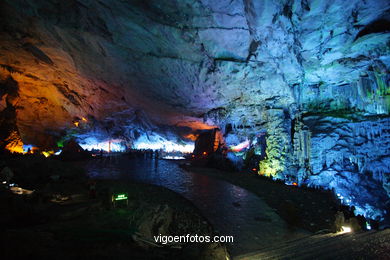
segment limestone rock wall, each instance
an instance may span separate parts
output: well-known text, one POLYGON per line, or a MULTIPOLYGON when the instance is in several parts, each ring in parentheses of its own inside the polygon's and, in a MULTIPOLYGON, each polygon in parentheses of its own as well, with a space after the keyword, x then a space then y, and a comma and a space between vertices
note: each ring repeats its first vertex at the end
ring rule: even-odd
MULTIPOLYGON (((197 129, 221 127, 229 146, 254 139, 258 134, 266 132, 267 155, 259 168, 266 174, 281 177, 292 176, 304 181, 309 175, 318 176, 316 183, 333 186, 326 178, 337 179, 349 169, 349 164, 340 164, 333 170, 319 170, 321 163, 329 163, 320 154, 351 155, 354 145, 338 150, 338 142, 352 143, 345 137, 354 135, 354 129, 372 128, 374 132, 387 131, 387 127, 375 126, 373 119, 383 117, 377 124, 387 126, 390 105, 389 72, 390 61, 389 0, 191 0, 176 1, 56 0, 2 0, 0 4, 0 108, 2 112, 12 108, 15 113, 1 113, 3 123, 6 114, 14 124, 6 124, 9 133, 16 129, 22 141, 40 146, 52 146, 58 138, 74 130, 76 122, 82 130, 83 138, 96 133, 100 136, 127 136, 133 140, 141 131, 182 129, 178 133, 193 138, 197 129), (333 128, 323 127, 321 120, 309 126, 308 119, 312 116, 328 119, 333 128), (321 131, 331 139, 335 146, 322 145, 321 131), (11 81, 16 83, 17 94, 5 86, 11 81), (88 124, 79 120, 83 118, 88 119, 88 124)), ((385 143, 385 133, 363 142, 362 151, 354 160, 359 164, 359 175, 347 175, 347 181, 374 171, 378 176, 380 169, 387 169, 388 160, 373 157, 379 144, 385 143)), ((386 176, 371 178, 387 187, 386 176)), ((362 183, 362 178, 352 182, 357 185, 362 183)), ((370 134, 366 133, 357 136, 361 139, 370 134)), ((380 153, 383 158, 388 158, 388 153, 380 153)))
POLYGON ((386 210, 388 210, 390 199, 389 181, 390 163, 390 122, 389 118, 377 118, 365 121, 357 122, 351 122, 345 119, 338 119, 327 117, 309 117, 304 120, 312 133, 310 163, 312 173, 309 177, 309 184, 334 189, 344 203, 351 204, 357 207, 357 212, 373 218, 386 215, 386 210))
MULTIPOLYGON (((2 79, 10 76, 18 82, 20 95, 17 117, 22 138, 29 142, 38 142, 39 136, 31 132, 49 132, 70 127, 74 116, 81 117, 89 114, 100 120, 118 110, 123 111, 130 107, 143 110, 158 123, 176 124, 180 121, 198 121, 192 125, 195 129, 202 120, 203 115, 221 107, 231 114, 237 114, 239 110, 251 111, 253 106, 267 103, 273 108, 289 108, 296 103, 304 103, 308 92, 312 91, 311 86, 323 86, 323 93, 314 97, 319 100, 328 99, 327 95, 342 86, 347 90, 341 93, 356 93, 356 85, 361 76, 372 77, 368 71, 375 71, 386 76, 389 64, 388 0, 353 1, 283 0, 274 1, 234 0, 191 0, 167 2, 153 1, 72 0, 68 1, 52 0, 6 0, 1 2, 1 38, 0 60, 2 79), (302 93, 300 101, 295 94, 297 91, 302 93)), ((375 105, 365 110, 386 112, 387 99, 374 97, 375 105)), ((233 121, 254 121, 250 117, 238 115, 233 121)), ((351 99, 359 108, 368 105, 351 99)), ((343 102, 336 97, 332 104, 343 102)))

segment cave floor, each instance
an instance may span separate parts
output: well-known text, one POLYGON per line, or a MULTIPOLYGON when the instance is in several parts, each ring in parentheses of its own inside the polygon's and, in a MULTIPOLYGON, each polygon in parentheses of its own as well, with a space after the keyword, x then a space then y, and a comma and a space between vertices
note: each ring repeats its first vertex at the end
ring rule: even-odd
POLYGON ((241 187, 257 195, 265 201, 280 216, 289 224, 290 228, 294 229, 300 227, 311 231, 312 232, 293 240, 287 239, 262 248, 253 252, 234 256, 234 259, 333 259, 390 259, 390 230, 344 233, 330 233, 333 227, 335 208, 338 208, 338 203, 331 192, 308 189, 304 189, 286 185, 249 173, 222 171, 214 168, 192 167, 187 164, 181 166, 188 171, 194 173, 224 180, 241 187), (291 219, 291 214, 297 216, 291 219))
POLYGON ((158 185, 169 189, 181 195, 193 203, 210 222, 219 235, 234 236, 234 243, 227 243, 230 254, 234 256, 251 252, 273 244, 306 236, 311 233, 299 227, 293 227, 277 214, 277 210, 271 207, 261 198, 252 192, 223 180, 188 170, 183 169, 178 162, 167 160, 141 159, 130 159, 123 156, 117 158, 94 160, 88 161, 82 164, 90 177, 98 179, 115 179, 136 181, 158 185))
POLYGON ((19 180, 23 187, 31 189, 38 183, 37 190, 43 191, 40 197, 58 192, 64 195, 74 195, 70 203, 48 204, 37 201, 32 209, 28 200, 3 197, 2 209, 8 213, 1 216, 2 222, 9 223, 13 222, 18 225, 6 227, 2 240, 7 247, 5 252, 12 256, 31 251, 30 255, 55 255, 59 252, 64 252, 64 256, 74 256, 81 253, 86 256, 114 255, 124 259, 130 252, 139 259, 151 257, 159 258, 172 255, 172 251, 161 250, 145 251, 130 242, 133 230, 129 229, 128 220, 129 213, 122 210, 106 211, 108 198, 108 194, 127 191, 132 198, 131 211, 144 207, 144 203, 154 206, 168 204, 177 211, 186 211, 191 223, 204 223, 193 229, 198 235, 211 232, 208 226, 212 225, 214 235, 234 235, 234 243, 226 243, 231 256, 236 259, 281 259, 292 258, 304 259, 321 258, 344 259, 353 256, 386 256, 389 239, 389 231, 342 234, 329 233, 334 219, 334 209, 337 205, 332 193, 289 186, 249 174, 223 171, 207 168, 184 167, 182 163, 164 160, 140 159, 130 159, 124 155, 113 158, 97 159, 67 164, 45 161, 15 160, 9 164, 17 176, 32 170, 31 175, 25 175, 19 180), (88 199, 87 178, 74 177, 82 166, 86 170, 87 176, 97 180, 97 188, 98 200, 88 199), (55 168, 62 172, 67 169, 62 181, 40 182, 45 179, 37 173, 53 172, 55 168))
MULTIPOLYGON (((177 194, 167 189, 153 185, 115 180, 100 180, 97 186, 97 198, 90 198, 83 180, 78 179, 52 182, 39 190, 39 197, 28 197, 10 194, 1 189, 0 200, 0 209, 2 213, 0 219, 3 224, 1 228, 0 247, 4 259, 32 257, 63 259, 95 258, 100 259, 168 259, 174 257, 180 259, 187 259, 186 255, 191 249, 178 249, 145 245, 139 238, 143 238, 153 227, 153 222, 147 216, 162 215, 167 214, 166 219, 170 220, 170 213, 175 217, 181 215, 181 221, 172 232, 180 232, 180 229, 189 230, 193 233, 211 235, 212 227, 207 221, 191 203, 177 194), (126 207, 122 202, 117 208, 112 208, 110 193, 126 192, 130 201, 126 207), (45 197, 59 192, 64 197, 69 197, 69 200, 47 201, 45 197)), ((224 255, 223 248, 213 248, 211 253, 224 255)), ((207 252, 207 248, 202 247, 197 251, 202 250, 207 252)))
POLYGON ((309 236, 298 240, 285 242, 263 249, 259 251, 235 257, 238 260, 261 259, 390 259, 390 229, 379 231, 373 231, 356 233, 330 234, 325 234, 309 236))
POLYGON ((331 191, 325 191, 306 188, 302 188, 286 185, 282 182, 276 182, 269 178, 259 176, 253 173, 224 171, 212 168, 187 166, 187 164, 183 164, 183 168, 192 173, 204 175, 223 180, 240 187, 255 194, 271 207, 276 213, 286 221, 290 228, 300 228, 314 233, 319 232, 329 232, 333 231, 333 225, 335 218, 335 214, 339 206, 338 202, 331 191))

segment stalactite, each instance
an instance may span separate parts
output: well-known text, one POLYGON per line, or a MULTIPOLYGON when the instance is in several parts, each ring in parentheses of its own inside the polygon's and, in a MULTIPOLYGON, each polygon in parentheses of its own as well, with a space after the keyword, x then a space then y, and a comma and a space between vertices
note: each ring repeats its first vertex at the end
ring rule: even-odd
POLYGON ((294 129, 294 133, 293 140, 294 138, 293 147, 293 163, 297 169, 297 178, 299 182, 307 178, 311 171, 310 167, 311 145, 311 134, 308 128, 303 123, 301 120, 301 116, 297 114, 295 121, 294 129))

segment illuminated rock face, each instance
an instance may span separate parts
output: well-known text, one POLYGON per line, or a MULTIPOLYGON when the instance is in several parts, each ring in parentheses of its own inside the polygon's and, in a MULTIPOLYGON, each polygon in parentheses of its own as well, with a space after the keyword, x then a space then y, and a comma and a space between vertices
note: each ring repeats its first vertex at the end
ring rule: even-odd
MULTIPOLYGON (((119 1, 61 0, 5 0, 0 3, 0 60, 1 110, 15 110, 14 125, 8 125, 9 134, 15 128, 24 142, 49 147, 78 124, 76 133, 84 138, 93 133, 102 138, 106 137, 135 139, 143 131, 175 131, 190 137, 190 130, 218 127, 225 133, 226 140, 235 140, 228 145, 237 145, 264 130, 267 134, 267 157, 260 163, 259 172, 283 178, 287 175, 294 175, 303 180, 312 174, 319 176, 336 176, 346 170, 347 164, 340 164, 331 174, 316 170, 322 162, 318 154, 332 154, 336 147, 323 146, 317 132, 323 131, 335 140, 336 136, 320 125, 315 130, 307 125, 309 116, 326 117, 331 124, 346 128, 344 136, 355 128, 374 127, 372 122, 379 120, 383 132, 388 131, 389 97, 389 5, 387 0, 322 1, 318 0, 267 0, 263 1, 247 0, 119 1), (4 87, 11 81, 16 81, 17 91, 4 87)), ((371 161, 374 146, 364 145, 367 152, 358 156, 371 161)), ((364 171, 378 172, 374 167, 384 168, 374 163, 368 168, 358 168, 359 176, 365 175, 364 171)), ((327 177, 318 177, 314 183, 327 184, 327 177)), ((388 145, 381 135, 372 137, 378 142, 388 145)), ((335 154, 352 155, 351 147, 335 154)), ((383 178, 381 186, 389 188, 388 180, 383 178)), ((389 162, 381 159, 381 165, 389 162)))
POLYGON ((311 134, 311 146, 310 163, 313 174, 309 176, 309 184, 333 189, 341 196, 344 203, 355 205, 359 214, 365 214, 373 218, 385 215, 385 210, 389 202, 390 192, 389 186, 390 182, 389 176, 390 168, 390 119, 377 119, 358 122, 352 122, 349 120, 340 118, 336 119, 331 117, 306 117, 305 122, 309 127, 311 134))

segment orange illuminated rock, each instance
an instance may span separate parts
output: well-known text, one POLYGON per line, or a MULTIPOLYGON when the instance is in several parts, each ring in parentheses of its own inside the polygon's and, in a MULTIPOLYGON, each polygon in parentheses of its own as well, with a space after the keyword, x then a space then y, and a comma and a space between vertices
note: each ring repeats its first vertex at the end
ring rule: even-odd
POLYGON ((11 152, 12 153, 23 153, 23 143, 19 135, 16 131, 13 131, 7 139, 5 140, 6 144, 5 149, 11 152))

